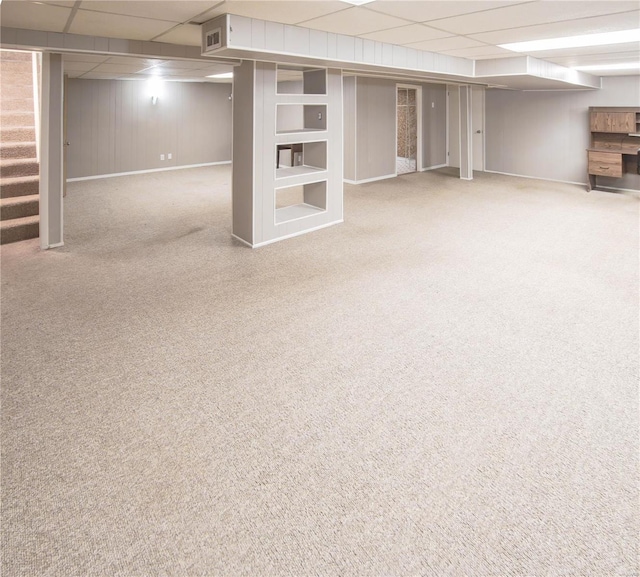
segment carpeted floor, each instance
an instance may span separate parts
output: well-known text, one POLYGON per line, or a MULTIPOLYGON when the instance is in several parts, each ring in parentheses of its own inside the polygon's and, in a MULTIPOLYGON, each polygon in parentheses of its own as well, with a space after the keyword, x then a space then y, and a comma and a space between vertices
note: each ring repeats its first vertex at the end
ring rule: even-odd
POLYGON ((638 318, 639 196, 585 191, 583 187, 485 174, 468 183, 443 170, 345 188, 345 224, 252 251, 230 239, 230 167, 214 167, 72 183, 65 204, 66 246, 39 253, 36 241, 2 247, 2 576, 19 576, 511 576, 638 576, 638 318))

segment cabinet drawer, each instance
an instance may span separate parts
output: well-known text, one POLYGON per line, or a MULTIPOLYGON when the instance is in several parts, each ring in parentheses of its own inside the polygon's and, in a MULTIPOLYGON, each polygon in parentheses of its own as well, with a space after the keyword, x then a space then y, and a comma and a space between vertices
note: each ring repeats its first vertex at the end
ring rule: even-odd
POLYGON ((622 155, 619 153, 600 152, 588 151, 588 170, 589 174, 617 177, 622 177, 622 155))

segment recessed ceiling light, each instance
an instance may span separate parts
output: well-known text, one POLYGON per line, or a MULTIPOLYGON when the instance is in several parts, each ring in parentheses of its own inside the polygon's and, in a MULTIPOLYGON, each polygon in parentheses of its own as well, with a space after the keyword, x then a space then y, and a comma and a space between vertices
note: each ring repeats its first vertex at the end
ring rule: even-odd
POLYGON ((612 70, 627 70, 640 69, 640 62, 629 62, 625 63, 603 64, 597 65, 593 65, 577 66, 571 67, 575 70, 590 71, 603 70, 601 71, 612 70))
POLYGON ((357 6, 359 6, 375 1, 373 0, 340 0, 343 2, 357 6))
POLYGON ((233 72, 229 72, 225 73, 222 73, 205 76, 208 78, 215 78, 222 79, 229 78, 233 78, 233 72))
POLYGON ((579 47, 607 45, 623 43, 640 42, 640 29, 633 29, 613 32, 583 35, 567 37, 553 38, 540 40, 501 44, 499 47, 518 52, 529 52, 579 47))

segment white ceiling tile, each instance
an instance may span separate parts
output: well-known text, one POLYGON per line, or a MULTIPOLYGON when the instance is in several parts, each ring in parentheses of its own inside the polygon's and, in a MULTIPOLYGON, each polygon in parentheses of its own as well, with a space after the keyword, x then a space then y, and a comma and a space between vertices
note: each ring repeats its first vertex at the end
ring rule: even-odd
POLYGON ((584 46, 580 48, 575 48, 560 50, 546 50, 532 53, 533 58, 539 58, 543 60, 549 60, 549 58, 563 56, 570 56, 574 54, 582 55, 597 54, 613 54, 617 52, 635 52, 637 62, 640 62, 640 42, 628 42, 624 44, 610 44, 606 46, 584 46))
POLYGON ((452 36, 444 38, 431 40, 409 44, 408 47, 434 52, 440 52, 457 49, 480 47, 486 47, 487 45, 481 42, 462 36, 452 36))
MULTIPOLYGON (((509 6, 478 13, 443 19, 436 22, 431 22, 430 25, 456 34, 471 34, 522 27, 555 22, 569 21, 577 19, 610 14, 614 11, 631 11, 638 8, 637 2, 594 2, 586 1, 582 2, 558 0, 552 1, 533 2, 509 6)), ((630 19, 628 24, 631 29, 637 25, 630 19)))
POLYGON ((169 67, 173 69, 182 70, 189 70, 202 69, 211 66, 212 64, 210 59, 205 60, 204 59, 200 60, 174 60, 158 61, 150 65, 160 65, 164 67, 169 67))
POLYGON ((637 63, 639 59, 637 50, 632 51, 604 52, 596 54, 575 54, 566 56, 562 56, 550 58, 545 58, 545 60, 564 66, 572 67, 582 65, 606 64, 615 63, 637 63))
POLYGON ((71 76, 72 72, 75 76, 76 75, 87 72, 99 65, 97 63, 85 62, 67 62, 65 58, 64 65, 64 70, 65 74, 69 74, 71 76))
POLYGON ((106 63, 98 64, 96 68, 93 69, 94 72, 105 73, 130 74, 138 72, 145 67, 143 64, 135 62, 135 58, 131 64, 118 64, 106 63))
POLYGON ((175 27, 155 38, 155 41, 190 46, 201 46, 202 41, 201 36, 201 30, 200 26, 189 24, 183 24, 175 27))
POLYGON ((628 29, 633 26, 640 27, 640 10, 635 11, 554 23, 528 26, 503 30, 470 35, 471 38, 487 43, 496 44, 552 38, 576 35, 601 33, 628 29))
POLYGON ((408 25, 372 33, 364 34, 361 37, 377 41, 401 45, 421 41, 425 41, 450 36, 450 33, 444 32, 419 24, 410 24, 408 25))
POLYGON ((163 64, 166 61, 157 59, 149 58, 130 57, 124 56, 113 56, 108 58, 107 63, 112 64, 134 64, 138 65, 141 69, 147 67, 163 64))
POLYGON ((116 73, 100 72, 95 72, 91 71, 81 75, 81 79, 96 79, 103 80, 116 79, 123 76, 116 73))
POLYGON ((353 7, 342 11, 308 21, 303 24, 306 27, 338 34, 355 35, 359 35, 401 26, 409 23, 405 20, 401 19, 368 10, 365 8, 353 7))
POLYGON ((98 55, 83 53, 66 53, 62 56, 65 63, 70 62, 79 62, 92 63, 96 64, 98 63, 107 61, 110 57, 106 55, 98 55))
POLYGON ((237 15, 287 24, 296 24, 335 12, 348 9, 350 5, 337 1, 266 1, 244 0, 226 0, 223 5, 217 8, 222 13, 226 12, 237 15))
POLYGON ((424 2, 419 2, 412 0, 380 0, 367 5, 367 9, 418 22, 423 22, 471 13, 479 12, 490 9, 520 3, 527 0, 500 1, 449 1, 445 0, 424 2))
POLYGON ((456 49, 445 51, 446 54, 465 58, 485 59, 489 58, 506 57, 513 57, 515 56, 514 52, 493 46, 481 46, 483 47, 456 49))
POLYGON ((5 0, 0 6, 0 17, 2 26, 7 27, 56 32, 62 32, 72 12, 69 8, 44 4, 37 2, 13 1, 5 0))
POLYGON ((168 30, 173 26, 170 22, 158 20, 111 14, 80 9, 77 11, 69 30, 73 34, 77 34, 136 40, 149 40, 168 30))
POLYGON ((216 2, 209 0, 184 0, 178 1, 156 0, 151 1, 147 0, 84 0, 81 5, 81 9, 107 13, 146 18, 152 17, 156 19, 180 23, 186 22, 209 10, 216 2))

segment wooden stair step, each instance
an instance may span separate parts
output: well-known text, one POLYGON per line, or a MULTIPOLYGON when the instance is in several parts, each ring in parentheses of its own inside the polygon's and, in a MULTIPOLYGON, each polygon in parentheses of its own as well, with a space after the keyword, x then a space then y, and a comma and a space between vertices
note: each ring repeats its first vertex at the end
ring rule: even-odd
POLYGON ((39 216, 30 216, 4 221, 0 221, 0 244, 4 244, 39 237, 39 216))
POLYGON ((23 196, 0 199, 0 220, 9 220, 38 215, 39 213, 39 194, 33 195, 23 196))
POLYGON ((0 198, 6 198, 39 194, 39 176, 27 176, 23 177, 19 177, 3 179, 0 183, 0 198))

